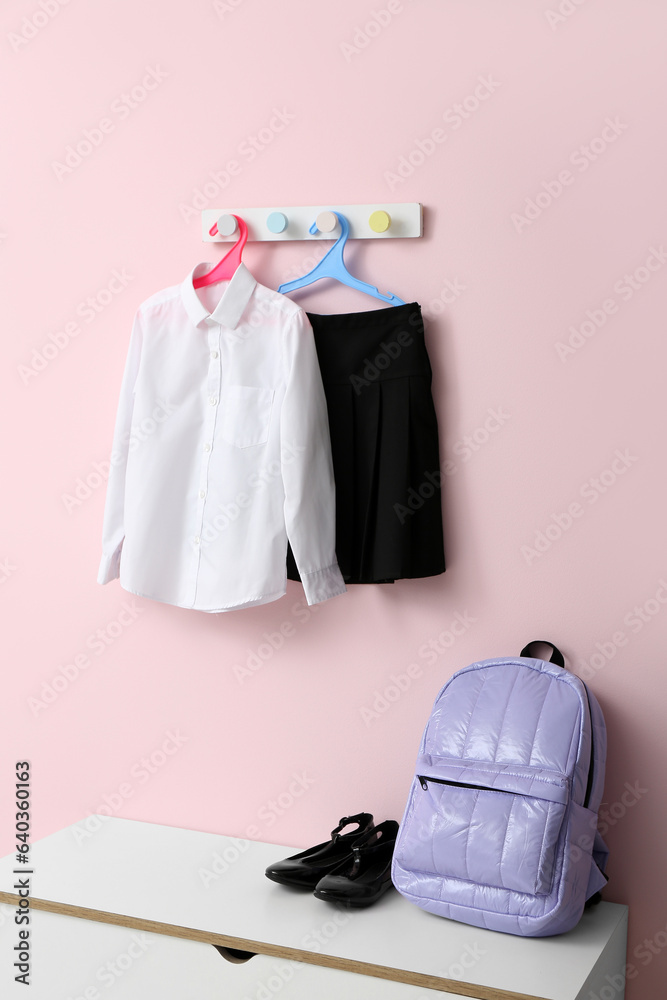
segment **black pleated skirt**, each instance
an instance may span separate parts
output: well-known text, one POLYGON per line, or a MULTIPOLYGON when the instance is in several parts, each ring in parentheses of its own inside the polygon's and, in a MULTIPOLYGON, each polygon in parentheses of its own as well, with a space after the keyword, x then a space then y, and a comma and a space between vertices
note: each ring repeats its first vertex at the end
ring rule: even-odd
MULTIPOLYGON (((431 392, 432 373, 424 339, 423 320, 418 302, 364 312, 330 315, 307 313, 313 329, 327 403, 336 491, 336 556, 346 583, 387 583, 403 578, 428 577, 445 571, 437 420, 431 392)), ((290 548, 287 559, 288 579, 300 579, 290 548)))

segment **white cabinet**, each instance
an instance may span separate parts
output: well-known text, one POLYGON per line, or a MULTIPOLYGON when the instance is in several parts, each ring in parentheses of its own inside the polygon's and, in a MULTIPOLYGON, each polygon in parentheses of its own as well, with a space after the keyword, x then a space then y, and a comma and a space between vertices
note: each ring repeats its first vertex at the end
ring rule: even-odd
MULTIPOLYGON (((32 981, 31 1000, 132 1000, 136 997, 170 1000, 274 1000, 417 1000, 445 995, 483 1000, 588 1000, 623 972, 627 932, 627 907, 605 902, 587 912, 573 932, 552 938, 528 939, 475 928, 425 913, 392 890, 368 909, 346 910, 316 899, 312 893, 275 884, 264 877, 265 866, 299 849, 132 821, 101 818, 96 832, 82 838, 81 827, 68 828, 32 845, 31 860, 34 900, 31 929, 32 981), (243 963, 228 962, 216 948, 244 950, 254 955, 243 963)), ((11 955, 17 932, 4 904, 0 940, 0 986, 11 986, 11 955)), ((12 856, 0 861, 0 901, 15 902, 12 856)))
POLYGON ((242 964, 230 964, 210 945, 83 919, 34 910, 32 928, 33 965, 29 990, 13 981, 10 956, 16 938, 8 921, 0 930, 0 994, 4 1000, 116 1000, 273 1000, 421 1000, 439 996, 437 992, 346 972, 260 955, 242 964))

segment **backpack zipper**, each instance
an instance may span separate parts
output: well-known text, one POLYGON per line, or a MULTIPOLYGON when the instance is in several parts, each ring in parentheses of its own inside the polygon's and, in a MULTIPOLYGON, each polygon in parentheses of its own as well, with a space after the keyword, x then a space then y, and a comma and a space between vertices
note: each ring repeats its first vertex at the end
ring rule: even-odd
POLYGON ((451 786, 482 790, 501 792, 505 790, 482 785, 468 783, 442 779, 429 776, 418 775, 418 779, 423 790, 427 790, 428 786, 428 782, 432 782, 451 786))

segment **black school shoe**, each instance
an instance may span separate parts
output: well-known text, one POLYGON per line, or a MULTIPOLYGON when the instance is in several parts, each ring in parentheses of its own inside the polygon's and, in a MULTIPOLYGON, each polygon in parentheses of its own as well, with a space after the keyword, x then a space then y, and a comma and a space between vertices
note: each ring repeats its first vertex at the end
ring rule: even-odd
POLYGON ((267 878, 282 884, 313 889, 326 874, 352 858, 352 844, 362 836, 373 830, 373 816, 368 813, 360 813, 353 816, 345 817, 340 820, 339 824, 332 832, 330 841, 317 845, 267 867, 265 874, 267 878), (350 833, 340 835, 340 831, 348 825, 355 823, 359 825, 350 833))
POLYGON ((371 905, 392 886, 391 875, 391 863, 399 826, 398 822, 388 819, 358 838, 352 848, 352 858, 343 862, 333 871, 323 876, 317 884, 314 894, 317 898, 333 902, 344 903, 349 906, 362 907, 371 905))

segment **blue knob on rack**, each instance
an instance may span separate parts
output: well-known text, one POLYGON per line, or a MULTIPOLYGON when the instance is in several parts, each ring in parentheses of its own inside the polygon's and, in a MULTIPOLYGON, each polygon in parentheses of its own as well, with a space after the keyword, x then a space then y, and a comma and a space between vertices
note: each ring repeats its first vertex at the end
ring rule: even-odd
POLYGON ((266 220, 266 224, 269 231, 275 234, 281 233, 286 229, 288 222, 287 218, 283 213, 275 211, 269 214, 266 220))

